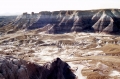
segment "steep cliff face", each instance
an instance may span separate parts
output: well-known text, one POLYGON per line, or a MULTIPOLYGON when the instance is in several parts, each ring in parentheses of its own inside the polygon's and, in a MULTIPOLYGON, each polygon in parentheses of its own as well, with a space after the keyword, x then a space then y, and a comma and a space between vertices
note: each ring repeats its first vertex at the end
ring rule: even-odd
POLYGON ((52 63, 46 63, 45 65, 41 66, 34 63, 32 63, 25 61, 21 59, 13 58, 15 57, 5 56, 0 56, 0 79, 75 79, 75 75, 72 73, 68 64, 64 62, 60 59, 59 58, 55 59, 52 63))
POLYGON ((118 10, 111 10, 107 9, 109 10, 102 10, 95 14, 92 18, 93 22, 94 22, 93 26, 92 26, 94 30, 101 32, 115 32, 119 31, 120 27, 120 14, 118 10))
POLYGON ((115 32, 119 32, 120 30, 120 10, 118 9, 103 9, 99 10, 95 10, 79 11, 56 11, 52 12, 46 11, 38 13, 33 13, 32 11, 32 14, 23 13, 23 15, 17 17, 15 21, 10 25, 13 26, 14 26, 14 30, 25 29, 26 29, 30 30, 40 28, 41 30, 39 31, 46 31, 48 33, 63 33, 75 31, 79 32, 84 31, 102 32, 106 32, 108 33, 115 32))

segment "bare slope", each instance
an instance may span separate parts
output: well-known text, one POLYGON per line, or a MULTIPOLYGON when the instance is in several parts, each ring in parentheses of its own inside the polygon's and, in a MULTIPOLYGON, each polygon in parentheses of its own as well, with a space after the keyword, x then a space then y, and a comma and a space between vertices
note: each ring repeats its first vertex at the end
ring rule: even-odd
POLYGON ((40 28, 39 31, 46 31, 48 33, 63 33, 76 31, 79 32, 84 31, 101 32, 105 32, 109 33, 114 32, 112 33, 119 32, 120 30, 120 13, 119 9, 101 9, 97 10, 93 10, 79 11, 80 10, 74 11, 56 11, 52 12, 46 11, 38 13, 34 13, 32 12, 31 14, 23 13, 23 15, 17 17, 15 21, 10 24, 9 24, 3 27, 13 26, 12 30, 11 28, 7 29, 7 32, 10 33, 12 32, 10 31, 16 31, 22 29, 27 29, 31 30, 35 29, 40 28))

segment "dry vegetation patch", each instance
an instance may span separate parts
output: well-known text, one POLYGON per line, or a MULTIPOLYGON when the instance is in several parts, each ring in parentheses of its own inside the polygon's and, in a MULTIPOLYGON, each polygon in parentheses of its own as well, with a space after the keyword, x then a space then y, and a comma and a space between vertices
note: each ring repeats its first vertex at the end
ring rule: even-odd
POLYGON ((112 44, 108 44, 106 45, 101 48, 102 50, 103 51, 107 54, 120 54, 120 46, 118 45, 112 44))

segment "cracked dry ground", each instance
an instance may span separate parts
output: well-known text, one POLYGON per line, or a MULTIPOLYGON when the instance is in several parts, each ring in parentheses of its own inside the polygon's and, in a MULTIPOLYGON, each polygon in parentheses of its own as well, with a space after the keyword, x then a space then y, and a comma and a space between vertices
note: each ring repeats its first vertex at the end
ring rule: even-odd
MULTIPOLYGON (((37 63, 37 64, 42 66, 46 63, 51 62, 55 59, 59 57, 62 61, 66 62, 72 68, 70 68, 74 74, 75 74, 77 79, 120 79, 120 56, 119 58, 120 50, 120 39, 119 35, 97 34, 99 33, 76 33, 56 34, 52 34, 38 33, 34 31, 30 31, 26 32, 22 31, 19 31, 13 34, 9 34, 1 35, 0 40, 0 54, 6 56, 11 56, 17 58, 24 59, 22 60, 28 61, 32 63, 37 63)), ((0 72, 1 74, 3 73, 1 72, 0 72)))

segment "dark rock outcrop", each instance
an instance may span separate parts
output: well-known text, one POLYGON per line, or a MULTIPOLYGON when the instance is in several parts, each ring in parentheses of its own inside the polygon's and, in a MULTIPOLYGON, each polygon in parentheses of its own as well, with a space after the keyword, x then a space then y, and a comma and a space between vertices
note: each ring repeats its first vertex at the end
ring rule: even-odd
POLYGON ((120 32, 120 13, 119 9, 101 9, 97 10, 93 10, 79 11, 80 10, 72 11, 55 11, 53 12, 45 11, 38 13, 34 13, 32 12, 31 14, 23 13, 23 15, 17 17, 15 21, 9 25, 13 26, 15 31, 22 29, 24 29, 31 30, 40 28, 40 32, 42 31, 46 31, 48 33, 63 33, 76 31, 79 32, 84 31, 101 32, 105 32, 109 33, 114 32, 112 33, 120 32))
POLYGON ((14 18, 15 20, 17 16, 0 16, 0 27, 2 27, 14 21, 14 18))
POLYGON ((37 64, 28 62, 21 59, 17 59, 13 57, 7 56, 0 56, 0 79, 75 79, 75 75, 72 73, 68 64, 64 62, 59 58, 55 59, 52 63, 47 63, 42 66, 38 65, 37 64))

